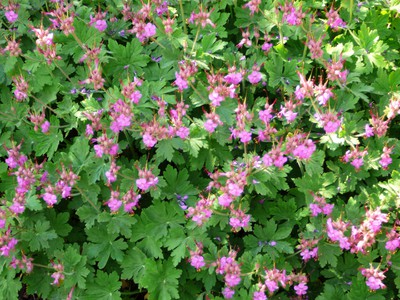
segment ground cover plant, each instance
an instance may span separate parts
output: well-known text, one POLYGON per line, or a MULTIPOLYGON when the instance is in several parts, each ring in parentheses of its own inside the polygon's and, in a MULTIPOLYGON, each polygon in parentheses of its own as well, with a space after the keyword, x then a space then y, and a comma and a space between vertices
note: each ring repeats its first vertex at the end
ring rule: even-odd
POLYGON ((295 1, 270 0, 172 1, 100 1, 24 0, 1 2, 0 77, 0 174, 0 299, 320 299, 398 299, 400 295, 400 175, 399 171, 400 85, 400 2, 396 0, 376 1, 295 1))

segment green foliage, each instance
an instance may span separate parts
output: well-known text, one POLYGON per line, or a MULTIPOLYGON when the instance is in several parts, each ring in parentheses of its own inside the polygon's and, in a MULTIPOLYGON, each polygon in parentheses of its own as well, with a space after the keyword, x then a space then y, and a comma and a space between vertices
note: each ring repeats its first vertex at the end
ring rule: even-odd
POLYGON ((307 298, 312 299, 396 299, 400 297, 399 219, 400 195, 399 149, 400 78, 399 1, 259 1, 129 1, 74 1, 70 3, 22 0, 2 2, 0 34, 0 176, 0 299, 34 298, 53 299, 222 299, 234 291, 233 299, 253 299, 260 290, 271 299, 307 298))

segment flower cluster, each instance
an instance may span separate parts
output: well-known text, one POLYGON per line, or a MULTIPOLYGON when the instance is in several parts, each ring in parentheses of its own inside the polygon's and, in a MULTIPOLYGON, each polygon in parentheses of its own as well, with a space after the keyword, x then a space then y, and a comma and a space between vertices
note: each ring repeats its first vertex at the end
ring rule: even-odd
POLYGON ((2 233, 0 237, 0 255, 3 256, 7 257, 9 256, 11 251, 15 249, 15 247, 18 242, 19 241, 15 238, 13 236, 11 232, 11 228, 8 228, 6 232, 2 233))
POLYGON ((314 203, 311 203, 309 206, 310 209, 313 217, 315 217, 322 213, 323 214, 327 216, 329 216, 332 212, 334 205, 335 204, 330 204, 326 203, 326 201, 324 197, 313 194, 314 203))
POLYGON ((371 264, 369 268, 368 269, 364 268, 361 268, 361 273, 367 280, 366 284, 371 290, 375 290, 382 289, 386 288, 385 284, 383 284, 382 279, 383 281, 386 277, 384 274, 385 271, 381 271, 380 272, 379 267, 375 268, 371 264))
POLYGON ((151 170, 145 170, 138 168, 139 176, 139 177, 136 181, 136 183, 137 187, 143 191, 146 191, 152 187, 154 187, 157 185, 158 181, 158 177, 157 177, 153 174, 151 170))
POLYGON ((340 247, 345 250, 349 250, 353 253, 366 253, 371 246, 375 243, 377 234, 380 232, 382 224, 388 222, 388 215, 381 212, 379 206, 376 210, 367 210, 364 221, 358 226, 352 225, 350 236, 346 235, 345 233, 351 224, 349 223, 345 223, 341 220, 334 221, 330 218, 328 219, 326 224, 327 234, 330 240, 338 242, 340 247))
POLYGON ((205 266, 206 265, 204 259, 203 255, 202 257, 203 251, 203 244, 201 243, 196 243, 196 250, 194 251, 190 250, 190 256, 189 261, 191 265, 192 266, 198 270, 205 266))
POLYGON ((233 297, 234 293, 233 288, 239 284, 241 280, 240 273, 241 273, 239 264, 236 260, 237 251, 231 250, 228 256, 224 256, 218 259, 216 263, 215 263, 217 267, 216 272, 218 274, 224 275, 224 281, 226 286, 223 292, 225 299, 229 299, 233 297))
POLYGON ((212 213, 212 208, 211 210, 214 201, 209 197, 210 198, 206 198, 202 195, 199 195, 200 199, 196 204, 195 208, 189 206, 188 210, 187 217, 192 219, 198 226, 200 226, 211 217, 212 213))
POLYGON ((316 245, 318 244, 319 240, 311 239, 312 240, 305 239, 301 239, 301 241, 299 245, 296 248, 300 250, 300 255, 305 262, 306 262, 312 258, 314 258, 316 260, 318 256, 318 248, 316 245))
POLYGON ((350 162, 350 163, 356 170, 357 172, 363 166, 364 162, 364 155, 365 157, 368 153, 369 152, 365 149, 361 151, 358 147, 351 150, 347 150, 345 154, 342 158, 343 161, 347 163, 350 162))

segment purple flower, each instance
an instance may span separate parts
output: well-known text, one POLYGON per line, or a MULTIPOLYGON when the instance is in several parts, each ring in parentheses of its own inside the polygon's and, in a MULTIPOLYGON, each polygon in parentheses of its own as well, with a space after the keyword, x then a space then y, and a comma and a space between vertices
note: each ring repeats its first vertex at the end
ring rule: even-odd
POLYGON ((253 296, 253 300, 266 300, 267 298, 264 292, 260 291, 255 291, 257 292, 254 292, 253 296))
POLYGON ((157 142, 157 139, 156 139, 151 135, 147 133, 146 133, 144 134, 143 135, 143 143, 144 143, 146 147, 152 148, 157 142))
POLYGON ((190 264, 197 269, 199 269, 205 266, 205 264, 204 257, 196 254, 197 255, 193 255, 190 259, 190 264))
POLYGON ((51 207, 57 202, 57 198, 56 195, 55 195, 51 193, 46 192, 42 197, 45 202, 46 202, 49 207, 51 207))
POLYGON ((145 26, 145 30, 144 34, 146 38, 149 38, 155 35, 156 33, 156 27, 155 25, 151 23, 147 23, 145 26))
POLYGON ((301 283, 295 286, 294 287, 295 290, 297 295, 299 295, 299 296, 307 294, 308 287, 307 286, 305 283, 301 283))
POLYGON ((184 139, 186 139, 189 135, 189 128, 185 127, 186 126, 182 126, 176 131, 176 135, 181 138, 184 139))
POLYGON ((225 282, 227 286, 233 287, 239 284, 241 280, 240 276, 236 274, 231 274, 229 273, 225 275, 225 282))
POLYGON ((7 18, 8 22, 13 23, 18 19, 18 14, 12 10, 5 12, 5 17, 7 18))
POLYGON ((236 292, 228 287, 226 287, 222 292, 223 295, 225 299, 231 299, 235 293, 236 292))
POLYGON ((105 31, 107 27, 107 24, 105 20, 100 20, 102 19, 98 20, 95 23, 94 27, 100 31, 101 32, 105 31))
POLYGON ((50 126, 50 122, 46 120, 41 126, 42 133, 47 133, 49 130, 50 126))
POLYGON ((249 76, 248 74, 248 79, 250 83, 255 84, 256 84, 261 81, 262 77, 262 75, 259 71, 255 71, 255 69, 249 76))
POLYGON ((222 194, 222 195, 218 197, 218 201, 219 205, 220 205, 224 207, 229 207, 229 206, 233 200, 233 198, 227 194, 222 194))
POLYGON ((366 283, 366 284, 371 290, 375 290, 383 288, 385 288, 385 286, 382 282, 381 279, 376 278, 372 276, 370 277, 369 277, 366 283))
POLYGON ((117 212, 121 206, 122 205, 122 201, 118 199, 114 198, 110 199, 107 203, 107 206, 110 208, 111 212, 117 212))
POLYGON ((227 75, 223 78, 225 79, 227 83, 232 84, 238 84, 242 81, 243 77, 241 73, 231 73, 227 75))
POLYGON ((174 83, 175 83, 176 87, 177 86, 179 91, 183 91, 183 90, 188 88, 188 84, 187 80, 186 80, 182 77, 181 76, 177 71, 175 74, 176 79, 174 83))

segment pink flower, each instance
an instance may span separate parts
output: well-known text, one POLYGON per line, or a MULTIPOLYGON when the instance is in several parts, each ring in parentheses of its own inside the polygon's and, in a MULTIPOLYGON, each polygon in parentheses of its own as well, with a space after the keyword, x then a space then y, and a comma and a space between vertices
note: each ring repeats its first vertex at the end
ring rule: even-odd
POLYGON ((322 213, 322 211, 318 204, 312 203, 309 206, 309 207, 312 213, 313 218, 314 217, 321 213, 322 213))
POLYGON ((393 252, 396 251, 397 248, 400 248, 400 236, 399 238, 392 240, 387 241, 385 245, 385 248, 388 250, 393 252))
POLYGON ((214 120, 209 119, 205 122, 204 123, 204 127, 209 133, 213 133, 218 126, 218 124, 213 121, 214 120))
POLYGON ((97 20, 95 23, 94 27, 100 31, 101 32, 105 31, 107 27, 107 24, 105 20, 99 19, 101 20, 97 20))
POLYGON ((18 15, 15 11, 11 10, 10 11, 6 11, 5 14, 6 19, 7 17, 8 22, 13 23, 18 19, 18 15))
POLYGON ((151 135, 147 133, 146 133, 144 134, 143 135, 143 143, 144 143, 146 147, 152 148, 157 142, 157 139, 156 139, 151 135))
POLYGON ((233 199, 230 195, 226 194, 222 194, 222 195, 218 197, 218 201, 219 205, 223 206, 224 207, 229 207, 229 206, 233 200, 233 199))
POLYGON ((275 166, 279 168, 283 168, 283 165, 287 162, 288 158, 282 155, 279 155, 281 156, 276 157, 273 163, 274 163, 275 166))
POLYGON ((182 126, 176 131, 176 135, 181 138, 184 139, 186 139, 189 135, 189 128, 185 127, 186 126, 182 126))
POLYGON ((118 211, 122 204, 122 201, 116 198, 112 198, 108 201, 107 202, 107 206, 110 208, 111 212, 118 212, 118 211))
POLYGON ((241 280, 240 276, 236 274, 233 274, 229 273, 225 275, 225 282, 229 287, 233 287, 239 284, 241 280))
POLYGON ((145 26, 145 30, 144 34, 146 38, 149 38, 155 35, 156 33, 156 27, 155 25, 151 23, 147 23, 145 26))
POLYGON ((306 284, 305 283, 301 283, 295 286, 294 287, 295 290, 297 295, 301 296, 302 295, 306 295, 307 293, 308 288, 306 284))
POLYGON ((354 159, 351 163, 351 165, 352 165, 357 169, 355 170, 359 170, 363 164, 363 158, 358 158, 354 159))
POLYGON ((235 84, 235 85, 240 83, 243 79, 243 77, 241 73, 240 72, 238 73, 231 73, 225 76, 224 78, 228 84, 235 84))
POLYGON ((266 286, 269 291, 269 292, 274 293, 277 289, 278 291, 279 287, 277 283, 278 282, 276 282, 272 280, 266 280, 265 283, 266 286))
POLYGON ((189 260, 191 265, 197 269, 199 269, 205 266, 205 264, 204 257, 200 255, 193 255, 189 260))
POLYGON ((371 290, 375 290, 379 289, 384 288, 386 287, 381 280, 381 279, 376 278, 372 276, 368 278, 366 284, 371 290))
POLYGON ((52 207, 57 201, 57 196, 51 193, 47 192, 42 196, 42 197, 45 202, 46 202, 49 207, 52 207))
POLYGON ((225 299, 231 299, 235 293, 236 292, 228 287, 226 287, 222 292, 223 295, 225 299))
POLYGON ((61 283, 60 281, 64 280, 65 277, 63 273, 57 272, 56 272, 51 275, 51 277, 55 280, 50 284, 55 285, 60 285, 61 283))
POLYGON ((183 90, 188 88, 188 84, 187 80, 182 77, 181 76, 177 71, 175 74, 176 80, 174 82, 176 86, 177 86, 179 91, 183 91, 183 90))
POLYGON ((335 120, 337 121, 329 121, 324 125, 324 129, 326 133, 333 133, 337 131, 341 124, 340 120, 335 120))
POLYGON ((300 145, 295 149, 293 151, 293 155, 301 159, 307 160, 308 159, 309 159, 316 149, 316 147, 314 143, 310 139, 305 141, 304 142, 304 143, 300 145))
POLYGON ((50 126, 50 122, 46 120, 41 126, 42 132, 43 133, 47 133, 49 130, 50 126))
POLYGON ((253 300, 266 300, 267 298, 264 292, 260 291, 255 291, 257 292, 254 292, 253 296, 253 300))
POLYGON ((243 188, 239 187, 236 183, 229 183, 228 186, 228 190, 230 195, 237 197, 239 197, 243 192, 243 188))
POLYGON ((259 71, 255 71, 255 69, 249 76, 248 74, 248 79, 250 83, 255 84, 256 84, 261 81, 262 77, 262 75, 259 71))

